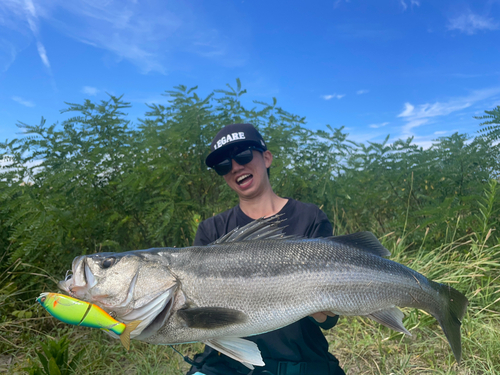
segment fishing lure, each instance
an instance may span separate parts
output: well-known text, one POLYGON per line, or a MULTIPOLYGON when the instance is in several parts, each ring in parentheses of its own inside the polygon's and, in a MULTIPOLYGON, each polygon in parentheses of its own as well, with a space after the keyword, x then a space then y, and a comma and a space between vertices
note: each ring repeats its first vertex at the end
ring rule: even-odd
POLYGON ((130 333, 139 325, 141 321, 136 321, 126 324, 119 322, 98 306, 93 304, 70 297, 62 294, 54 293, 43 293, 35 300, 41 305, 55 318, 65 323, 74 325, 101 329, 106 331, 110 331, 119 336, 121 342, 128 351, 130 347, 130 333))

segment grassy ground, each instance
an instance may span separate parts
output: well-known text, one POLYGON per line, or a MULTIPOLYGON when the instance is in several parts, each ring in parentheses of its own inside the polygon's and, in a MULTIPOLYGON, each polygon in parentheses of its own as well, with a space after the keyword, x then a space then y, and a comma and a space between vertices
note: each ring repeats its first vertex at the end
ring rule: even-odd
MULTIPOLYGON (((462 337, 463 357, 461 366, 457 365, 446 339, 435 319, 421 311, 406 309, 405 325, 413 335, 408 336, 392 331, 368 319, 342 317, 337 326, 325 333, 330 343, 330 351, 337 356, 348 374, 500 374, 500 244, 488 247, 476 241, 477 237, 472 236, 452 241, 432 251, 408 251, 404 240, 384 238, 384 243, 393 253, 391 259, 407 265, 434 280, 452 285, 466 294, 470 301, 468 312, 462 323, 462 337)), ((175 375, 185 373, 189 366, 170 347, 154 346, 134 341, 130 352, 126 352, 117 341, 96 330, 71 327, 57 322, 40 309, 33 308, 33 315, 30 319, 5 320, 0 323, 1 342, 0 371, 14 374, 27 373, 25 368, 39 363, 35 351, 40 349, 40 342, 68 335, 70 340, 69 357, 84 347, 85 353, 77 369, 76 374, 150 374, 175 375)), ((191 356, 202 350, 203 344, 186 345, 176 347, 182 354, 191 356)))

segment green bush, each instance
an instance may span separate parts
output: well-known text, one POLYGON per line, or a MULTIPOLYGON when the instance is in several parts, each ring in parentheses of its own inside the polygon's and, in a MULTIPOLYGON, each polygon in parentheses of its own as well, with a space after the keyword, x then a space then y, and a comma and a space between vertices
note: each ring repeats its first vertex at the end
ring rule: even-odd
MULTIPOLYGON (((278 195, 318 204, 334 223, 335 235, 367 229, 384 238, 391 238, 408 253, 422 258, 449 244, 455 244, 446 253, 455 254, 464 262, 474 256, 490 259, 497 248, 498 187, 500 148, 488 134, 475 137, 458 133, 435 140, 430 148, 425 149, 413 143, 413 139, 363 143, 352 142, 343 128, 335 129, 326 124, 324 130, 312 131, 305 127, 306 119, 279 108, 274 97, 272 103, 255 102, 255 108, 249 109, 242 104, 242 97, 246 92, 237 79, 236 87, 216 90, 203 99, 197 95, 197 88, 178 86, 166 93, 170 99, 168 105, 150 105, 143 118, 132 123, 124 111, 131 106, 121 97, 110 96, 108 100, 95 103, 86 99, 83 104, 68 104, 64 112, 72 116, 58 124, 47 126, 44 119, 36 126, 19 123, 26 136, 0 144, 0 156, 4 161, 0 169, 0 350, 15 352, 25 336, 12 333, 18 329, 27 332, 49 331, 55 327, 32 310, 34 298, 42 291, 56 289, 55 283, 63 278, 74 256, 105 251, 122 251, 169 246, 190 246, 199 222, 237 204, 237 198, 221 178, 204 166, 211 139, 223 125, 236 122, 251 122, 259 128, 274 156, 270 182, 278 195)), ((483 302, 496 308, 494 287, 500 282, 489 270, 473 277, 476 287, 488 291, 483 302)))

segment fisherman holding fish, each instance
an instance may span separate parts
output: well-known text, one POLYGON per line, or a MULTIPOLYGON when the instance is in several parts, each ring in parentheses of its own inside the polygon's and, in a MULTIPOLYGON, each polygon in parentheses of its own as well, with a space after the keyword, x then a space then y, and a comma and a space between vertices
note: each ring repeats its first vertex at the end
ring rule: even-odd
MULTIPOLYGON (((216 135, 211 144, 211 151, 206 160, 206 164, 224 178, 229 187, 235 191, 239 198, 239 204, 233 208, 200 223, 196 234, 194 246, 202 246, 210 244, 237 227, 242 227, 257 219, 278 214, 283 221, 280 225, 286 235, 293 235, 309 238, 330 237, 334 231, 326 215, 317 206, 278 196, 272 189, 269 178, 269 169, 272 163, 273 157, 262 137, 252 124, 232 124, 226 126, 216 135)), ((320 328, 330 329, 337 323, 338 317, 329 312, 319 312, 278 330, 245 338, 258 344, 266 365, 251 371, 239 362, 221 354, 207 345, 205 351, 195 356, 195 364, 187 374, 206 375, 248 374, 297 375, 331 375, 344 374, 337 359, 328 352, 328 344, 320 328)))
POLYGON ((202 342, 206 344, 205 352, 197 356, 188 375, 242 375, 319 375, 344 374, 337 361, 328 351, 328 344, 319 327, 330 329, 339 318, 333 314, 345 316, 363 316, 399 332, 410 335, 403 322, 404 314, 399 308, 417 308, 436 318, 446 336, 458 365, 462 356, 460 327, 468 306, 467 297, 450 286, 432 281, 416 271, 389 259, 390 253, 371 232, 361 232, 332 237, 332 227, 325 214, 316 206, 277 196, 271 189, 268 169, 272 162, 272 155, 257 130, 248 124, 232 124, 222 129, 215 138, 207 162, 238 194, 240 205, 200 223, 195 240, 195 246, 183 248, 156 248, 118 253, 110 252, 81 255, 73 260, 71 272, 57 286, 68 295, 42 293, 37 301, 55 317, 70 324, 98 328, 118 339, 128 348, 130 339, 160 345, 202 342))

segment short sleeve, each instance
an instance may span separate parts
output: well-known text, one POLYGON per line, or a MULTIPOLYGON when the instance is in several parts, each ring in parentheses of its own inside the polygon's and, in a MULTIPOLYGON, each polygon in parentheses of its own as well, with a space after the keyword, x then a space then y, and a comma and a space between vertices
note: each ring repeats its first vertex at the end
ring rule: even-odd
POLYGON ((215 240, 212 240, 207 236, 205 228, 206 226, 206 221, 204 221, 199 224, 196 234, 193 246, 205 246, 213 242, 215 240))
POLYGON ((310 238, 331 237, 333 234, 333 228, 328 218, 324 212, 318 209, 318 213, 316 217, 312 232, 309 237, 310 238))

